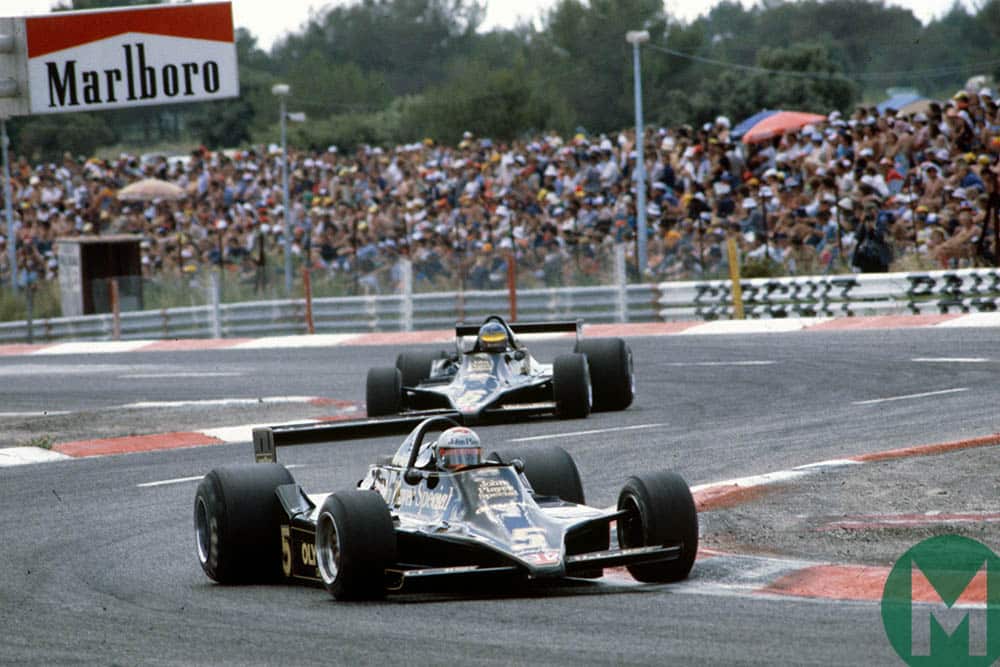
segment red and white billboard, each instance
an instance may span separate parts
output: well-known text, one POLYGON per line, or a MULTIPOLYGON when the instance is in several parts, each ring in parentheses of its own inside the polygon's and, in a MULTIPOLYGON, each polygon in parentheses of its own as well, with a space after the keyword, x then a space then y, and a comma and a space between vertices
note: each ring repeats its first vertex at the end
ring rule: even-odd
POLYGON ((238 72, 231 5, 228 1, 218 3, 139 7, 125 9, 54 13, 50 15, 25 18, 29 107, 31 114, 71 112, 202 101, 239 96, 238 72))

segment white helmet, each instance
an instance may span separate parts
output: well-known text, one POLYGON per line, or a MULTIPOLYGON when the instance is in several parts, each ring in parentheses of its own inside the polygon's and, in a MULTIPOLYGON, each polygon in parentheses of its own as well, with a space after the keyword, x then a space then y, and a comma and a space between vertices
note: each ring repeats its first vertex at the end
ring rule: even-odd
POLYGON ((479 436, 469 428, 458 426, 443 431, 433 446, 435 457, 438 467, 448 470, 457 470, 472 465, 476 465, 481 462, 482 452, 479 436))

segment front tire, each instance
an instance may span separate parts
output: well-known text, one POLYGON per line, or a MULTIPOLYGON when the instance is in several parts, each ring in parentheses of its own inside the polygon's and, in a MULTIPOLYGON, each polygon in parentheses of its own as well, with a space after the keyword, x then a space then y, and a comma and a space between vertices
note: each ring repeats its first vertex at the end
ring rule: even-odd
POLYGON ((198 559, 205 573, 213 580, 223 584, 268 582, 278 579, 282 572, 282 558, 280 528, 284 513, 276 492, 278 486, 295 483, 285 466, 278 464, 245 464, 215 468, 203 478, 196 491, 194 507, 194 525, 198 559))
POLYGON ((573 353, 561 355, 555 358, 553 366, 553 377, 552 381, 554 398, 557 406, 557 413, 562 418, 585 418, 590 414, 592 405, 592 385, 586 357, 582 354, 573 353))
POLYGON ((698 517, 693 497, 685 480, 674 472, 658 472, 629 478, 619 495, 618 508, 627 511, 628 515, 617 522, 619 545, 623 548, 650 546, 669 546, 680 543, 683 548, 677 560, 626 566, 629 572, 637 581, 654 583, 675 582, 687 577, 694 563, 698 546, 698 517))
POLYGON ((630 406, 634 398, 635 385, 632 353, 630 347, 620 338, 599 338, 578 341, 573 351, 586 355, 590 376, 599 379, 593 390, 593 411, 612 411, 623 410, 630 406))
POLYGON ((397 357, 395 366, 401 372, 401 382, 404 387, 413 387, 430 377, 433 362, 447 357, 447 353, 440 351, 421 351, 400 353, 397 357))
POLYGON ((401 375, 399 370, 393 366, 384 368, 373 368, 369 370, 366 380, 366 409, 369 417, 374 417, 398 414, 402 410, 403 404, 401 375))
POLYGON ((355 489, 329 495, 321 508, 317 519, 316 538, 317 564, 324 586, 333 597, 339 600, 379 599, 385 595, 385 569, 396 562, 396 537, 390 512, 381 496, 376 491, 355 489))
POLYGON ((536 495, 543 496, 553 496, 572 503, 585 504, 583 487, 578 469, 571 455, 559 446, 539 446, 515 451, 508 450, 492 453, 488 458, 496 459, 503 463, 508 463, 516 458, 524 463, 523 471, 536 495))

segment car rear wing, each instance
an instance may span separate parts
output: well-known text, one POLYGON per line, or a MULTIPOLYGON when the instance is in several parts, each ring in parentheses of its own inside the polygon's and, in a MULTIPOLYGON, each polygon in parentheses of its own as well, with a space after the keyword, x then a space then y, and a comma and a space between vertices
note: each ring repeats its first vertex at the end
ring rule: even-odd
POLYGON ((255 462, 260 463, 277 463, 277 447, 312 444, 407 434, 424 420, 434 416, 450 417, 460 423, 461 415, 455 410, 427 410, 416 414, 385 418, 313 424, 293 424, 253 428, 252 434, 255 462))
MULTIPOLYGON (((577 319, 570 321, 551 321, 519 322, 507 323, 513 333, 518 334, 561 333, 574 333, 579 339, 583 322, 577 319)), ((455 327, 457 337, 473 336, 477 335, 482 323, 474 323, 458 322, 455 327)))

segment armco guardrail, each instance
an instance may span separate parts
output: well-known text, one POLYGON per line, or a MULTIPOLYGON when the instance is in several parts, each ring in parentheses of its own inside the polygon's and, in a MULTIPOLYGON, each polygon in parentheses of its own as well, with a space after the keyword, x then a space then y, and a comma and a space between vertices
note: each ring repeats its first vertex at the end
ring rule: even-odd
MULTIPOLYGON (((898 313, 993 312, 1000 306, 1000 272, 989 268, 902 274, 866 274, 742 280, 745 316, 755 318, 859 316, 898 313)), ((535 289, 518 291, 518 318, 525 320, 557 320, 581 318, 590 323, 731 319, 732 313, 730 281, 688 281, 648 284, 535 289)), ((508 292, 500 290, 384 295, 313 299, 313 315, 316 333, 370 332, 449 328, 458 320, 477 320, 494 313, 509 312, 508 292)), ((121 339, 211 338, 216 331, 224 337, 258 337, 306 333, 304 299, 256 302, 121 313, 121 339)), ((34 343, 67 340, 112 340, 112 316, 110 315, 34 320, 32 330, 34 343)), ((26 321, 0 323, 0 343, 21 343, 29 341, 26 321)))
MULTIPOLYGON (((857 274, 744 280, 741 284, 746 318, 757 318, 861 316, 900 313, 992 312, 1000 305, 1000 271, 989 269, 965 269, 953 271, 938 271, 921 273, 857 274)), ((689 281, 659 284, 658 319, 665 321, 691 319, 731 319, 733 312, 730 281, 689 281)))

